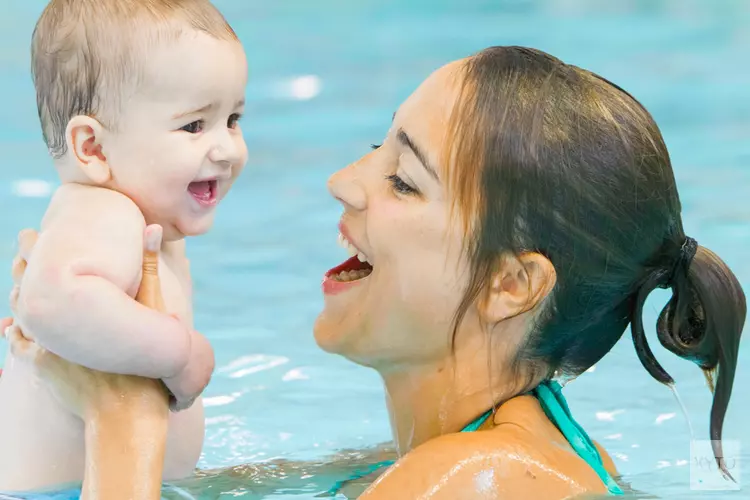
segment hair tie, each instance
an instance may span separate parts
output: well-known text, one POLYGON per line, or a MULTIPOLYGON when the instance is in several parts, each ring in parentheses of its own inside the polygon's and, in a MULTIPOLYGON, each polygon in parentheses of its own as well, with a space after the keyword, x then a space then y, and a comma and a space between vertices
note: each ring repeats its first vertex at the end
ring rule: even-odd
POLYGON ((687 273, 688 270, 697 251, 698 245, 697 241, 690 237, 686 236, 682 246, 671 271, 668 282, 670 285, 674 283, 675 278, 679 272, 687 273))

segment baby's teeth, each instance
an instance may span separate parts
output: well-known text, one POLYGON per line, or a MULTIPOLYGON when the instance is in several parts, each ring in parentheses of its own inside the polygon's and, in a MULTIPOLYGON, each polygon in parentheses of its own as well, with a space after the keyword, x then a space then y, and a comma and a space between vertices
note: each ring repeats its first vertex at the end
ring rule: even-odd
POLYGON ((367 260, 366 256, 360 252, 357 255, 358 260, 361 262, 366 262, 367 260))

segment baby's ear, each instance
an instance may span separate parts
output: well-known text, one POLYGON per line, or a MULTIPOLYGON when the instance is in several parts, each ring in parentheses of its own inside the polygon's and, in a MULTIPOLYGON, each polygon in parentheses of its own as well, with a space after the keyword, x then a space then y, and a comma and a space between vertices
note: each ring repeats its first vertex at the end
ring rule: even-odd
POLYGON ((66 141, 69 153, 82 173, 96 185, 102 185, 108 182, 111 177, 110 167, 105 156, 102 151, 102 138, 104 134, 104 127, 95 118, 79 115, 72 118, 68 123, 66 130, 66 141))

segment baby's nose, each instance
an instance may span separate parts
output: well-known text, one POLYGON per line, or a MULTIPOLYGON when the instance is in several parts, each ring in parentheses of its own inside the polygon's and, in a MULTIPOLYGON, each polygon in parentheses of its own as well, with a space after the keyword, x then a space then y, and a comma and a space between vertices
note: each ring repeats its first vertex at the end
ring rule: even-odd
POLYGON ((230 166, 239 162, 241 158, 241 149, 234 138, 228 133, 221 134, 221 135, 213 146, 209 153, 209 159, 213 162, 219 164, 224 164, 230 166))

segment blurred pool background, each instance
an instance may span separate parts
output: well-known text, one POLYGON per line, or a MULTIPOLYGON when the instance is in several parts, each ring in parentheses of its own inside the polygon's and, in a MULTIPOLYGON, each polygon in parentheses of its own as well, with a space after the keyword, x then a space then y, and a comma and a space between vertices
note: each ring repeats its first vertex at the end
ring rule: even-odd
MULTIPOLYGON (((360 156, 384 136, 396 108, 434 68, 492 45, 524 45, 534 47, 605 76, 634 94, 655 116, 669 146, 683 203, 686 232, 717 253, 731 266, 746 288, 750 280, 750 29, 750 3, 745 0, 483 0, 284 0, 222 0, 216 2, 245 44, 251 67, 248 110, 243 124, 250 153, 249 166, 219 211, 213 232, 188 243, 195 283, 196 327, 211 338, 217 354, 217 372, 206 393, 207 437, 200 467, 217 467, 276 459, 321 459, 338 449, 368 447, 391 439, 381 386, 375 374, 317 349, 310 330, 322 303, 319 285, 321 274, 345 256, 335 243, 340 206, 325 192, 327 176, 360 156)), ((745 334, 735 389, 723 435, 742 447, 745 471, 738 479, 744 492, 690 491, 690 437, 685 419, 671 392, 651 379, 636 359, 628 332, 601 364, 565 388, 574 414, 591 435, 606 446, 633 487, 664 498, 746 498, 750 487, 750 430, 745 420, 750 409, 747 384, 750 380, 750 334, 745 334)), ((29 40, 45 0, 0 0, 0 263, 10 268, 17 230, 37 226, 57 181, 41 138, 29 70, 29 40)), ((707 438, 711 399, 699 369, 655 346, 657 356, 676 379, 698 439, 707 438)), ((649 303, 646 325, 651 328, 666 296, 655 294, 649 303)), ((280 488, 272 498, 301 497, 311 493, 280 488)), ((0 289, 10 290, 10 276, 0 268, 0 289)), ((0 301, 0 313, 7 314, 7 305, 0 301)))

